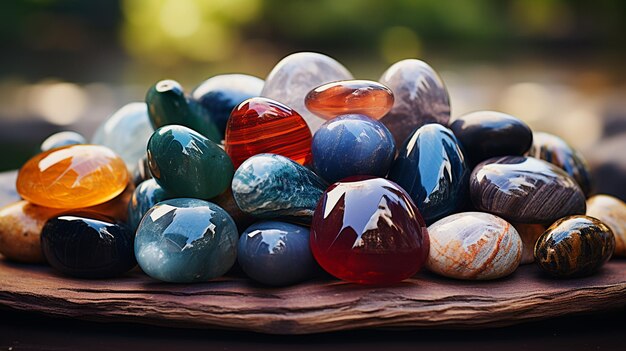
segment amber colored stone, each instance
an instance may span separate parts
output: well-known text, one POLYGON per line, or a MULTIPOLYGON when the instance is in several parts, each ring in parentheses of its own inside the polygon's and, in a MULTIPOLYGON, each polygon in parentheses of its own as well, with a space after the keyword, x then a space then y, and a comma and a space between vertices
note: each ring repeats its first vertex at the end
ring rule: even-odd
POLYGON ((19 172, 16 184, 17 192, 26 200, 37 205, 54 208, 74 209, 88 207, 100 204, 112 199, 125 190, 129 177, 124 161, 111 150, 103 146, 91 145, 73 145, 66 147, 54 149, 37 155, 25 163, 19 172))
POLYGON ((305 98, 305 104, 308 110, 316 115, 325 119, 331 119, 340 115, 347 114, 362 114, 375 119, 380 119, 388 113, 394 104, 394 97, 392 91, 384 85, 377 82, 365 80, 347 80, 328 83, 320 86, 310 91, 305 98))
POLYGON ((244 101, 233 110, 227 124, 225 140, 225 150, 231 158, 235 168, 239 167, 245 160, 257 154, 266 153, 278 154, 292 159, 300 164, 310 163, 311 155, 311 147, 312 135, 306 123, 298 113, 289 107, 271 99, 256 97, 244 101))

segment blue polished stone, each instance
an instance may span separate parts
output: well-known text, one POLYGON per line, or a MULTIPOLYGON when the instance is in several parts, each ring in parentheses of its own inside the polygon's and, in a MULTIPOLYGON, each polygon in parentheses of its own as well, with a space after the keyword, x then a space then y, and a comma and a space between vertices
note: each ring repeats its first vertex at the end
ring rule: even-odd
POLYGON ((261 221, 247 228, 240 237, 238 247, 238 262, 243 271, 252 279, 263 284, 272 285, 288 285, 300 282, 312 277, 316 271, 316 265, 309 246, 309 229, 298 225, 275 221, 261 221))
POLYGON ((326 121, 315 134, 312 141, 313 167, 317 174, 330 183, 333 183, 349 176, 362 175, 368 175, 382 177, 386 175, 393 161, 395 154, 395 143, 393 137, 389 131, 381 122, 360 114, 348 114, 326 121))
POLYGON ((80 144, 87 144, 86 139, 80 134, 76 132, 70 131, 63 131, 51 135, 43 141, 40 147, 41 151, 44 152, 56 148, 64 146, 80 144))
POLYGON ((130 199, 128 206, 128 225, 134 232, 137 228, 141 220, 147 211, 159 202, 171 198, 156 182, 154 179, 149 179, 139 184, 135 189, 130 199))
POLYGON ((280 218, 301 223, 310 223, 314 211, 318 201, 326 187, 325 183, 321 178, 305 167, 283 156, 272 154, 258 154, 245 161, 236 171, 232 181, 233 197, 241 210, 256 217, 267 219, 280 218))
POLYGON ((225 133, 226 125, 231 112, 235 107, 245 100, 254 97, 259 97, 264 84, 262 79, 253 76, 242 74, 226 74, 215 76, 206 80, 197 86, 191 93, 191 99, 196 101, 202 105, 208 113, 211 119, 216 125, 223 140, 225 133))
POLYGON ((236 250, 238 235, 236 225, 230 216, 221 208, 214 204, 203 200, 186 198, 179 198, 164 201, 151 208, 144 217, 137 230, 134 249, 137 261, 144 272, 153 278, 164 281, 180 283, 203 282, 216 278, 224 274, 233 266, 237 255, 236 250))
POLYGON ((467 203, 470 171, 467 166, 461 149, 456 138, 450 130, 438 124, 427 124, 413 132, 404 143, 387 177, 402 187, 409 193, 416 204, 425 220, 429 224, 445 216, 460 210, 467 203))

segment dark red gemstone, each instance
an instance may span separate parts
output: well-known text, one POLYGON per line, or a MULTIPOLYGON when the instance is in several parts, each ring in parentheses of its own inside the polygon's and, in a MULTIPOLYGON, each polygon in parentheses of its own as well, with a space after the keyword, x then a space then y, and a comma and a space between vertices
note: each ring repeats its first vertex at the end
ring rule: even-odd
POLYGON ((417 208, 405 191, 396 184, 386 179, 363 176, 358 176, 345 179, 330 186, 325 192, 319 202, 314 215, 311 228, 311 249, 316 260, 327 272, 343 280, 364 284, 392 284, 410 277, 420 270, 427 258, 429 250, 429 238, 426 226, 417 208))

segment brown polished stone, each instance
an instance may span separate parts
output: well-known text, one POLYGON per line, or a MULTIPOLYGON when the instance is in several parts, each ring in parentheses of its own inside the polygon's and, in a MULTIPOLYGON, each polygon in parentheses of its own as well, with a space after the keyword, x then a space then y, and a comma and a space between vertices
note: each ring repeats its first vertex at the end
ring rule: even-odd
POLYGON ((331 119, 338 116, 346 114, 362 114, 375 119, 379 119, 386 115, 392 107, 394 102, 394 97, 392 91, 384 85, 377 82, 365 80, 347 80, 328 83, 315 88, 308 93, 305 99, 305 104, 308 110, 316 115, 325 119, 331 119))

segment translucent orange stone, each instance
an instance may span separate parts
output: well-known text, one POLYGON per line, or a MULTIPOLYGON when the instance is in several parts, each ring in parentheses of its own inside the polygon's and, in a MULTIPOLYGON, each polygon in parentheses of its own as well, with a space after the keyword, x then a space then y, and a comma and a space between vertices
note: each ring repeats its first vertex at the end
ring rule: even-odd
POLYGON ((349 114, 362 114, 375 119, 379 119, 386 115, 392 107, 394 102, 394 97, 392 91, 384 85, 373 81, 363 80, 344 80, 325 84, 318 87, 309 92, 305 99, 305 104, 308 110, 318 116, 327 119, 331 119, 340 115, 349 114))
POLYGON ((37 155, 26 162, 20 170, 17 179, 17 192, 26 200, 37 205, 54 208, 77 209, 97 205, 112 199, 125 190, 129 177, 125 162, 111 150, 103 146, 91 145, 73 145, 66 147, 54 149, 37 155))

